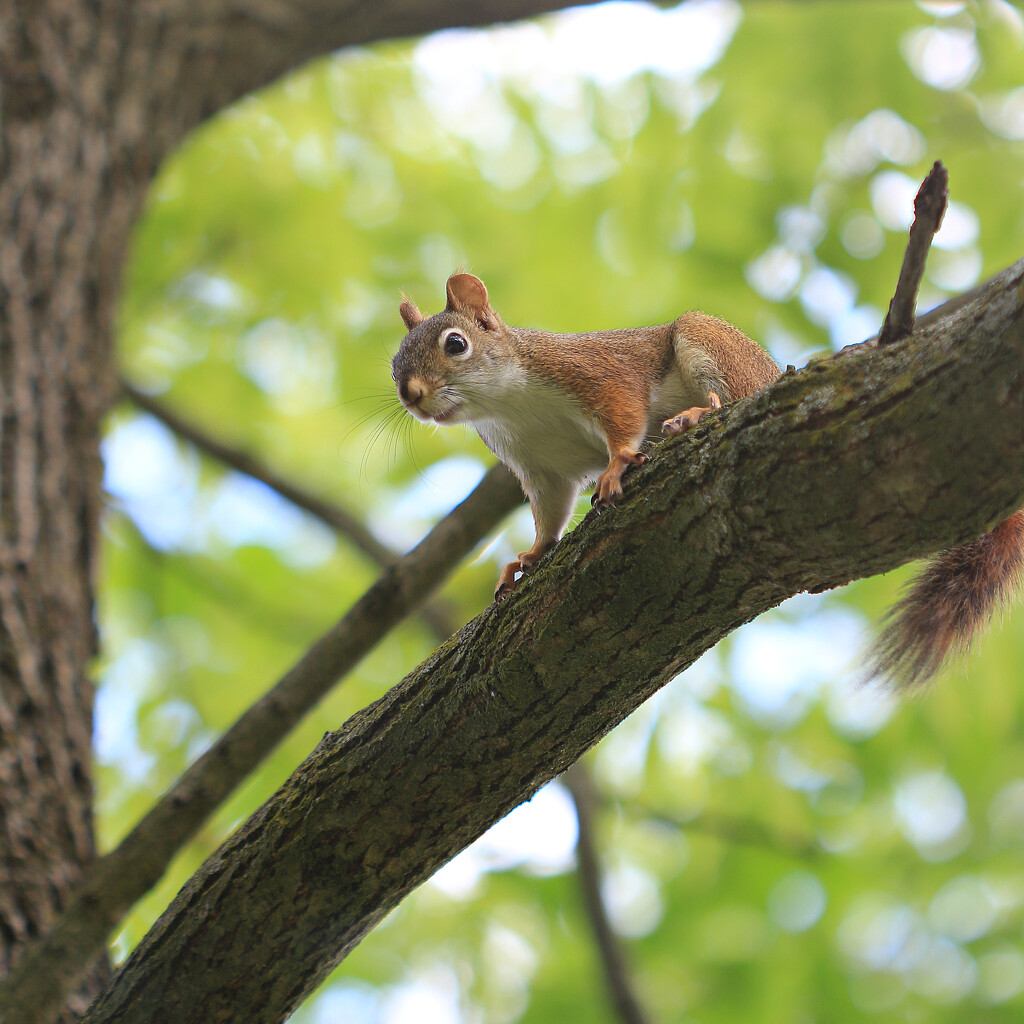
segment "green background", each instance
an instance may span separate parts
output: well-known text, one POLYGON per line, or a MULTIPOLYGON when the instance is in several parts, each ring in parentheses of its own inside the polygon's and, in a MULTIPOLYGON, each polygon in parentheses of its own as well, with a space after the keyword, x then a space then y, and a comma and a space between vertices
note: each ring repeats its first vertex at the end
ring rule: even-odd
MULTIPOLYGON (((930 258, 921 304, 930 306, 1010 265, 1024 249, 1024 14, 1010 3, 711 2, 669 9, 617 4, 489 31, 458 32, 328 56, 229 110, 194 134, 163 168, 136 231, 120 311, 118 345, 124 375, 221 439, 248 448, 279 472, 355 512, 393 549, 404 550, 472 488, 491 456, 466 428, 428 430, 399 412, 387 365, 403 334, 396 307, 403 289, 429 314, 442 307, 444 278, 460 265, 482 276, 506 322, 568 332, 663 322, 696 307, 732 320, 788 364, 876 332, 897 278, 915 185, 938 157, 949 167, 953 206, 930 258)), ((818 597, 799 597, 732 635, 619 728, 588 758, 604 801, 598 821, 608 903, 643 1003, 655 1022, 1012 1021, 1024 1011, 1024 752, 1021 741, 1024 620, 1016 613, 919 700, 896 701, 858 681, 864 645, 907 570, 818 597)), ((126 404, 108 422, 97 734, 100 844, 109 849, 202 748, 267 688, 375 579, 375 567, 346 542, 259 486, 208 461, 126 404)), ((614 1021, 572 869, 572 806, 557 784, 403 905, 360 945, 295 1019, 305 1022, 614 1021)), ((415 620, 390 635, 227 802, 130 917, 113 947, 118 958, 135 944, 191 872, 285 778, 322 735, 395 683, 433 648, 432 634, 415 620)), ((487 604, 499 565, 533 538, 528 514, 518 513, 442 590, 461 623, 487 604)), ((977 395, 977 419, 963 429, 984 429, 985 395, 977 395)))

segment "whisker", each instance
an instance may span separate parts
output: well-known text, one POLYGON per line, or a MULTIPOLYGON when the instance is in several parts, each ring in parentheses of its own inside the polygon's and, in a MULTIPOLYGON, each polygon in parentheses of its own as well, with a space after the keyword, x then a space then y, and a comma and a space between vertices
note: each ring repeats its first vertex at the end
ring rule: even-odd
MULTIPOLYGON (((357 418, 353 424, 344 432, 338 444, 343 443, 367 423, 380 418, 385 421, 396 413, 396 407, 391 403, 382 404, 357 418)), ((397 406, 398 411, 402 412, 401 406, 397 406)))
MULTIPOLYGON (((396 421, 399 416, 404 414, 404 410, 400 407, 388 409, 381 420, 375 425, 368 438, 364 451, 362 464, 365 471, 366 463, 374 448, 382 436, 396 421)), ((371 416, 363 419, 364 423, 371 416)))
POLYGON ((368 468, 376 443, 385 424, 380 424, 375 429, 364 448, 360 460, 358 478, 361 484, 368 483, 369 479, 368 468))
POLYGON ((410 420, 402 434, 402 439, 416 475, 422 478, 424 474, 416 458, 413 432, 411 428, 415 425, 410 420))

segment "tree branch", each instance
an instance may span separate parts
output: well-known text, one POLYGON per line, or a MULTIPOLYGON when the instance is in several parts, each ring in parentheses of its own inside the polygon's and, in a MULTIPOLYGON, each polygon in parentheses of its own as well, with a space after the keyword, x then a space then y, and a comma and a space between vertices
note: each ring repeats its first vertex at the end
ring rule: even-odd
POLYGON ((797 592, 828 589, 977 536, 1024 501, 1024 260, 999 277, 981 299, 897 346, 852 349, 784 376, 771 387, 704 420, 698 429, 660 446, 655 459, 629 474, 622 507, 599 517, 590 515, 504 603, 487 609, 382 698, 327 736, 282 788, 203 865, 136 949, 85 1018, 89 1024, 206 1021, 228 1016, 281 1022, 375 924, 409 892, 504 814, 566 768, 657 689, 731 630, 797 592), (984 402, 984 429, 965 429, 984 402))
MULTIPOLYGON (((200 5, 179 0, 149 0, 141 5, 147 17, 161 25, 161 38, 175 37, 175 49, 189 55, 189 67, 175 69, 175 91, 166 97, 177 107, 168 115, 183 133, 203 119, 312 58, 346 47, 364 45, 383 40, 416 36, 446 28, 483 25, 524 19, 570 6, 566 0, 450 0, 377 0, 373 3, 361 3, 356 0, 210 0, 200 5)), ((595 0, 573 0, 574 4, 589 3, 595 0)))
POLYGON ((379 579, 332 629, 325 633, 270 691, 243 713, 233 726, 182 775, 116 848, 91 864, 62 914, 39 945, 27 950, 0 986, 0 1018, 7 1024, 22 1024, 48 1018, 50 1008, 59 1005, 60 994, 71 987, 129 907, 157 882, 174 856, 218 806, 276 746, 313 706, 397 624, 439 586, 460 560, 512 510, 524 500, 518 481, 501 465, 492 468, 470 496, 432 529, 418 546, 384 570, 379 579))
POLYGON ((568 769, 563 778, 575 805, 578 823, 577 870, 585 907, 600 956, 606 983, 616 1011, 623 1024, 647 1024, 647 1019, 633 992, 628 970, 619 941, 612 931, 601 893, 601 872, 594 836, 594 813, 597 801, 592 778, 581 762, 568 769))
MULTIPOLYGON (((123 379, 120 383, 123 395, 141 410, 150 414, 176 434, 213 459, 263 483, 297 507, 308 512, 339 534, 347 538, 367 557, 381 567, 391 566, 398 556, 375 538, 359 519, 337 504, 330 502, 295 484, 269 468, 250 453, 219 441, 156 399, 140 391, 123 379)), ((444 641, 457 630, 451 609, 435 597, 423 607, 420 614, 439 640, 444 641)))
POLYGON ((932 240, 940 226, 948 203, 948 173, 941 161, 936 161, 920 187, 914 202, 915 217, 910 229, 908 242, 895 293, 877 339, 878 346, 890 344, 910 334, 913 328, 916 299, 932 240))

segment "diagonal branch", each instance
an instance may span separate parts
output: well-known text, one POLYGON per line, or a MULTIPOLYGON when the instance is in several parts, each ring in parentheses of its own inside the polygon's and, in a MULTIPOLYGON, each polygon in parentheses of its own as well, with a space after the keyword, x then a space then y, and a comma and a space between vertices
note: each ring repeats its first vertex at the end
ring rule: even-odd
MULTIPOLYGON (((122 379, 121 392, 139 409, 148 413, 203 453, 229 467, 263 483, 297 507, 308 512, 339 534, 347 538, 364 554, 382 568, 392 565, 398 556, 376 538, 358 518, 339 505, 328 501, 299 486, 267 466, 250 453, 218 440, 158 400, 146 394, 122 379)), ((424 606, 420 613, 439 640, 445 640, 456 631, 451 609, 436 597, 424 606)))
POLYGON ((908 242, 895 293, 877 339, 878 346, 890 344, 910 334, 913 328, 916 299, 932 240, 941 224, 948 203, 948 173, 941 161, 936 161, 920 187, 914 202, 915 217, 910 229, 908 242))
POLYGON ((470 496, 432 529, 418 546, 384 570, 379 579, 332 629, 325 633, 269 692, 252 706, 174 784, 115 849, 93 862, 60 918, 40 944, 26 952, 0 986, 0 1018, 7 1024, 42 1020, 90 962, 129 907, 159 880, 173 856, 188 842, 212 812, 272 750, 341 677, 351 670, 390 630, 439 586, 463 557, 524 499, 518 481, 501 465, 492 468, 470 496))
POLYGON ((617 1013, 623 1024, 647 1024, 647 1019, 635 995, 621 946, 613 932, 605 908, 601 891, 601 871, 594 836, 594 813, 598 801, 592 778, 583 763, 579 762, 568 769, 563 778, 575 805, 578 825, 577 868, 585 907, 599 952, 607 986, 617 1013))
POLYGON ((979 300, 898 346, 861 347, 815 363, 709 418, 690 434, 659 446, 657 457, 630 475, 623 505, 606 516, 589 516, 506 602, 485 611, 391 691, 325 738, 290 780, 201 867, 123 966, 84 1020, 91 1024, 173 1024, 228 1017, 282 1022, 366 933, 415 886, 541 785, 560 773, 649 696, 728 632, 797 592, 828 589, 977 536, 1024 501, 1024 260, 999 277, 979 300), (963 430, 977 415, 979 396, 986 396, 985 430, 963 430))

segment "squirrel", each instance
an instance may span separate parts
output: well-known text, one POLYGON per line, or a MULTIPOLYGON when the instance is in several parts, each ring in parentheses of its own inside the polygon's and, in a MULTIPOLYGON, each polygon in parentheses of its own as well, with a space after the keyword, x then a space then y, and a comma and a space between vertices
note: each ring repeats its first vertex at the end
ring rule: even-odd
POLYGON ((416 418, 429 423, 473 425, 487 447, 519 478, 532 510, 536 531, 535 545, 501 570, 494 596, 499 601, 515 587, 517 575, 533 565, 560 540, 582 488, 595 482, 592 505, 607 508, 622 494, 623 471, 648 459, 639 447, 655 430, 674 435, 696 425, 705 414, 773 382, 781 372, 764 348, 724 321, 693 311, 668 324, 621 330, 561 335, 507 326, 491 306, 483 281, 463 272, 448 278, 446 310, 427 319, 406 297, 398 310, 408 330, 391 365, 401 404, 416 418))
MULTIPOLYGON (((398 311, 408 331, 392 361, 392 374, 403 407, 421 422, 447 425, 461 423, 472 425, 488 448, 517 476, 529 501, 537 533, 533 546, 502 569, 493 595, 498 602, 510 593, 517 580, 560 540, 582 488, 594 483, 592 505, 610 507, 622 493, 622 476, 628 467, 648 461, 640 447, 649 436, 678 434, 697 425, 705 415, 773 383, 781 374, 778 366, 764 348, 726 321, 701 312, 688 312, 669 324, 575 334, 556 334, 507 326, 490 304, 485 283, 469 273, 456 273, 446 281, 447 308, 428 318, 404 295, 398 311)), ((891 612, 871 658, 872 673, 906 686, 922 683, 936 673, 949 653, 965 651, 1000 602, 1024 582, 1024 513, 1023 509, 977 541, 948 550, 933 558, 891 612)))

